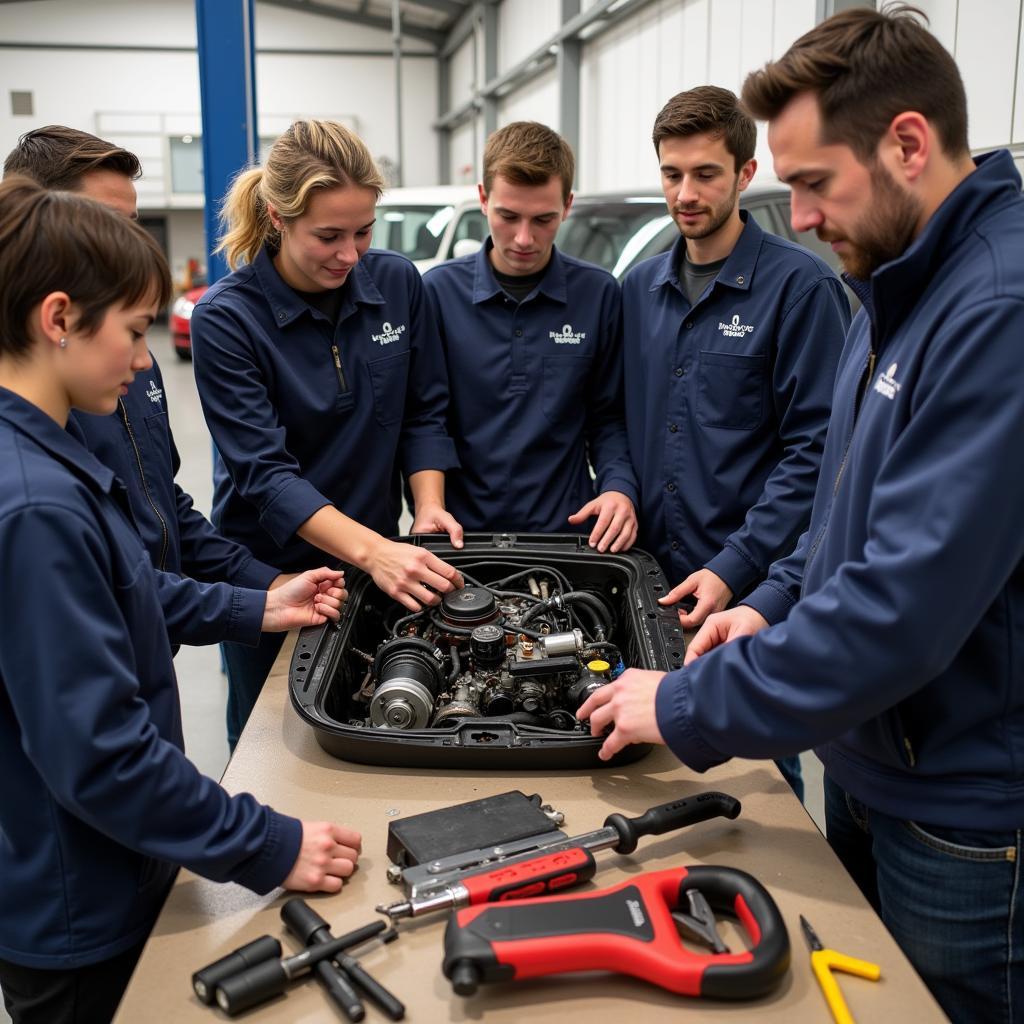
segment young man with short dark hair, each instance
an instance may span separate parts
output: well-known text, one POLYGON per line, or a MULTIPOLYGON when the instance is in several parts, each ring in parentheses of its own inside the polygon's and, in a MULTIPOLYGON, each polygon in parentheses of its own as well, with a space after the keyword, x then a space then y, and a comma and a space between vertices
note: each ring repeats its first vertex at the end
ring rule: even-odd
POLYGON ((1005 150, 972 160, 967 142, 965 92, 954 60, 906 7, 882 12, 859 8, 832 17, 798 40, 782 58, 747 78, 742 98, 752 113, 767 120, 777 175, 793 187, 792 223, 834 245, 863 304, 840 361, 829 430, 810 525, 793 554, 775 565, 767 581, 738 607, 710 618, 691 645, 684 669, 667 675, 630 670, 583 708, 596 732, 614 724, 604 755, 635 741, 664 741, 691 767, 701 771, 732 756, 774 757, 813 745, 825 765, 828 839, 949 1016, 956 1020, 1019 1020, 1024 998, 1024 672, 1024 534, 1019 525, 1024 496, 1024 199, 1011 156, 1005 150))
POLYGON ((628 457, 622 408, 619 287, 603 269, 559 253, 553 239, 572 204, 574 157, 566 141, 548 127, 534 122, 515 122, 494 133, 486 143, 480 198, 491 236, 476 255, 445 263, 427 272, 424 281, 444 344, 450 382, 449 433, 455 441, 462 469, 448 473, 445 495, 448 509, 468 531, 566 532, 595 518, 588 542, 599 550, 621 551, 631 547, 636 535, 636 483, 628 457))
MULTIPOLYGON (((804 248, 764 231, 738 204, 755 173, 756 127, 730 91, 707 85, 674 96, 657 116, 652 134, 666 202, 681 235, 672 250, 641 263, 623 281, 626 409, 630 450, 641 488, 640 544, 656 555, 674 587, 660 602, 664 605, 695 598, 693 610, 679 613, 682 626, 692 628, 764 579, 773 560, 789 551, 807 524, 828 420, 835 369, 849 322, 849 307, 840 282, 823 261, 804 248)), ((778 765, 802 797, 799 760, 792 756, 778 765)))

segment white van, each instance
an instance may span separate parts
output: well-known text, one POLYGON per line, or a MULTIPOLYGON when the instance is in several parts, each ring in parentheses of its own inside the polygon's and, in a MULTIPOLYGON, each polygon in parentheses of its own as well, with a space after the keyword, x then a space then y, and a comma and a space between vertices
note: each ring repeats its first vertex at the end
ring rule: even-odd
POLYGON ((375 247, 397 251, 411 259, 422 273, 438 263, 478 248, 488 235, 487 221, 481 210, 476 186, 435 186, 391 189, 384 194, 378 206, 371 244, 375 247))

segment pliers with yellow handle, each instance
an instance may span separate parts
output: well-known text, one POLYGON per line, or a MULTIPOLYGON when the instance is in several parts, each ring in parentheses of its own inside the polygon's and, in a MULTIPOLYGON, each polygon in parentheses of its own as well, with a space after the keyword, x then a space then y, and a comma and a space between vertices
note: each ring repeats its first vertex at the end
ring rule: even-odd
POLYGON ((837 1024, 855 1024, 837 982, 833 976, 832 970, 840 971, 877 982, 881 973, 880 965, 852 957, 824 947, 815 931, 803 915, 799 915, 804 935, 811 952, 812 968, 831 1012, 837 1024))

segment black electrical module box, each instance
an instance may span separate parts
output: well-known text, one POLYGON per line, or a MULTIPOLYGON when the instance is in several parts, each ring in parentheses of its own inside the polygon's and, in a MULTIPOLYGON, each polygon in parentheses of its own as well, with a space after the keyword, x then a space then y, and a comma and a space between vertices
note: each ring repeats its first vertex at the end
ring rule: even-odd
POLYGON ((327 752, 341 759, 368 764, 434 769, 463 768, 518 771, 603 768, 635 761, 651 750, 648 745, 629 745, 608 763, 596 756, 602 743, 575 714, 588 696, 628 667, 667 671, 682 665, 685 644, 676 611, 656 602, 669 585, 652 555, 636 549, 616 554, 596 552, 581 535, 467 534, 463 548, 454 550, 445 534, 399 538, 429 550, 464 574, 465 587, 443 596, 438 604, 413 614, 377 589, 368 573, 349 567, 346 572, 347 599, 338 622, 301 630, 288 674, 291 704, 327 752))
POLYGON ((403 868, 441 859, 469 850, 494 847, 553 832, 557 827, 541 809, 541 798, 537 795, 528 797, 519 790, 504 793, 392 821, 388 830, 387 855, 391 862, 403 868))

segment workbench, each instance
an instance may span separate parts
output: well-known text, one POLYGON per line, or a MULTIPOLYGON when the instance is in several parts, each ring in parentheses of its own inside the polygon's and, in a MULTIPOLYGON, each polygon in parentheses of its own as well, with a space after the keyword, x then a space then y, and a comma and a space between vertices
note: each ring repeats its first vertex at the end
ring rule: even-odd
MULTIPOLYGON (((726 1003, 680 997, 626 976, 588 975, 484 986, 471 998, 456 997, 440 970, 446 913, 401 922, 398 942, 369 946, 361 962, 407 1006, 411 1021, 588 1022, 718 1020, 825 1024, 832 1019, 814 978, 798 918, 803 913, 828 947, 882 964, 879 983, 838 974, 848 1005, 858 1024, 881 1021, 943 1022, 946 1018, 771 762, 733 761, 703 775, 691 772, 662 747, 628 767, 527 775, 382 768, 342 762, 325 753, 289 704, 287 675, 294 639, 288 638, 225 773, 222 784, 231 792, 247 791, 281 811, 307 820, 328 819, 351 826, 363 833, 363 851, 358 870, 339 895, 307 897, 337 935, 376 919, 375 905, 400 899, 402 891, 387 882, 385 848, 388 825, 393 819, 514 789, 538 794, 566 815, 563 829, 569 836, 598 828, 613 810, 635 817, 649 807, 714 788, 742 800, 742 813, 736 820, 714 819, 666 836, 645 838, 628 858, 607 850, 597 854, 598 874, 587 888, 605 888, 638 872, 701 863, 733 866, 755 874, 774 896, 788 927, 792 951, 791 972, 772 996, 753 1002, 726 1003)), ((278 911, 288 895, 281 890, 260 897, 235 884, 216 884, 182 869, 150 937, 115 1019, 122 1024, 226 1021, 221 1011, 202 1005, 190 990, 192 972, 264 933, 280 938, 286 954, 300 951, 293 937, 285 934, 278 911)), ((344 1021, 311 976, 294 984, 285 995, 236 1018, 243 1021, 296 1023, 344 1021)), ((366 1022, 386 1021, 379 1008, 367 1003, 366 1022)))

